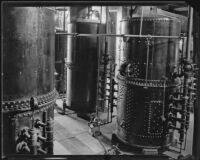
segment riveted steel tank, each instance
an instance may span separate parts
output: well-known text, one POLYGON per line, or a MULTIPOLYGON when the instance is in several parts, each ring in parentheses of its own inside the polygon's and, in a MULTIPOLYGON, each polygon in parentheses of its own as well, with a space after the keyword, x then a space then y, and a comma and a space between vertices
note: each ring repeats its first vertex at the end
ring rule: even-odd
MULTIPOLYGON (((99 51, 105 51, 101 47, 103 43, 98 43, 99 38, 95 37, 91 37, 68 36, 67 53, 67 60, 66 64, 67 68, 67 85, 66 98, 67 106, 73 110, 83 113, 89 113, 95 111, 96 103, 97 82, 98 70, 99 51)), ((87 20, 83 20, 72 23, 68 25, 68 33, 93 34, 104 33, 105 29, 105 25, 93 21, 87 20)))
MULTIPOLYGON (((5 5, 3 9, 3 71, 2 75, 3 79, 3 101, 2 105, 3 119, 3 155, 17 153, 16 148, 18 137, 22 129, 28 127, 29 129, 34 126, 32 118, 37 119, 44 123, 49 119, 53 119, 54 114, 53 110, 57 94, 56 90, 54 88, 54 67, 55 45, 54 20, 54 12, 49 9, 41 7, 17 7, 5 5), (31 105, 34 101, 34 111, 31 111, 31 105)), ((42 127, 41 132, 42 136, 45 136, 45 129, 42 127)))
MULTIPOLYGON (((151 38, 149 42, 147 38, 124 38, 121 40, 120 63, 120 72, 117 77, 119 86, 118 90, 117 121, 117 125, 116 134, 119 139, 128 145, 145 148, 158 148, 162 146, 167 145, 172 141, 172 133, 167 132, 167 126, 164 120, 165 115, 168 112, 169 98, 170 93, 178 86, 170 80, 170 76, 173 71, 177 70, 178 62, 178 40, 165 38, 151 38), (126 70, 131 65, 131 75, 123 74, 121 71, 126 70)), ((180 27, 180 22, 176 19, 157 14, 158 13, 153 13, 149 14, 144 14, 143 17, 136 15, 129 19, 121 19, 121 34, 145 35, 168 36, 179 36, 181 28, 180 27)))

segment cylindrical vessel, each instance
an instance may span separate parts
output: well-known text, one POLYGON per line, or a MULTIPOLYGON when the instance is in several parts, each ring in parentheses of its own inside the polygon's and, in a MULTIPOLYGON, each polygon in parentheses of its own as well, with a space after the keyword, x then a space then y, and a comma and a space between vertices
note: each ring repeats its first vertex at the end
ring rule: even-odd
MULTIPOLYGON (((120 57, 120 64, 127 62, 136 63, 139 70, 138 78, 145 79, 145 78, 153 80, 158 80, 163 77, 167 77, 175 65, 177 65, 178 59, 178 39, 158 38, 152 38, 150 42, 149 49, 149 55, 147 55, 147 38, 125 38, 127 39, 121 40, 121 44, 120 49, 121 50, 120 57), (148 74, 146 78, 146 68, 148 69, 148 74), (146 65, 148 61, 148 66, 146 65)), ((181 28, 180 23, 177 19, 161 16, 154 14, 148 17, 143 17, 143 19, 140 17, 135 17, 131 19, 125 19, 121 20, 121 34, 128 34, 139 35, 141 30, 141 35, 174 36, 179 36, 181 28), (142 28, 141 25, 141 19, 142 21, 142 28)))
MULTIPOLYGON (((124 38, 121 42, 121 52, 120 56, 121 69, 127 69, 130 64, 132 73, 130 76, 119 73, 118 78, 119 87, 118 94, 117 128, 116 133, 117 137, 122 141, 132 146, 148 148, 158 148, 161 146, 169 144, 171 140, 166 128, 167 127, 163 119, 168 110, 169 100, 169 95, 177 85, 173 82, 169 80, 172 72, 177 69, 178 59, 178 41, 174 39, 162 38, 153 38, 149 41, 145 38, 124 38)), ((180 32, 180 23, 178 20, 163 16, 154 13, 149 15, 144 15, 143 19, 136 16, 130 19, 125 19, 121 20, 121 34, 145 35, 170 36, 179 36, 180 32)))
POLYGON ((45 118, 53 117, 53 109, 57 93, 54 87, 54 62, 55 46, 54 19, 54 12, 50 9, 38 7, 17 7, 5 6, 3 9, 3 74, 2 72, 3 80, 3 103, 2 107, 3 117, 3 154, 12 154, 16 153, 16 144, 17 136, 21 133, 21 129, 25 127, 31 128, 32 124, 32 115, 45 123, 43 120, 43 113, 44 111, 48 112, 48 117, 45 118), (30 98, 35 97, 35 112, 30 111, 30 98))
POLYGON ((7 7, 4 13, 3 24, 3 37, 4 35, 3 44, 3 100, 7 101, 10 100, 14 100, 18 98, 24 98, 32 96, 36 96, 42 94, 46 94, 54 89, 54 78, 53 80, 54 66, 55 41, 54 26, 54 13, 48 9, 32 7, 7 7))
MULTIPOLYGON (((55 35, 55 69, 58 75, 57 75, 55 80, 56 82, 56 88, 59 93, 65 93, 66 91, 66 80, 65 63, 65 59, 67 55, 67 37, 66 35, 62 35, 59 34, 55 35)), ((58 30, 57 32, 59 32, 58 30)))
MULTIPOLYGON (((95 110, 96 104, 97 80, 98 72, 98 64, 99 54, 98 50, 99 45, 97 37, 80 37, 68 36, 67 53, 67 85, 66 98, 67 106, 74 110, 78 112, 92 112, 95 110)), ((88 19, 87 21, 75 22, 68 25, 68 33, 72 33, 93 34, 102 33, 103 29, 102 24, 91 22, 88 19)))

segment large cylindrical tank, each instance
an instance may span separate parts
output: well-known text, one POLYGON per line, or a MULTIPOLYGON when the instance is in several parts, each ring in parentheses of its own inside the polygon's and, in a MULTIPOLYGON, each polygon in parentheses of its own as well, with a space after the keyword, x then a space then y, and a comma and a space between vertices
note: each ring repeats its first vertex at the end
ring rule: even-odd
MULTIPOLYGON (((50 9, 39 7, 17 7, 5 6, 3 9, 3 71, 2 75, 3 79, 3 103, 2 107, 3 117, 3 154, 13 154, 17 153, 16 149, 17 142, 17 138, 24 127, 28 127, 30 129, 33 125, 33 117, 45 123, 50 119, 53 119, 54 112, 53 111, 55 101, 57 94, 56 90, 54 88, 54 64, 55 44, 54 21, 54 12, 50 9), (31 111, 30 102, 31 97, 34 97, 35 112, 31 111)), ((45 131, 44 129, 41 134, 45 135, 45 131)))
POLYGON ((12 7, 8 7, 7 11, 4 12, 3 25, 3 32, 4 36, 3 43, 3 100, 14 100, 18 98, 23 98, 32 96, 36 96, 42 94, 46 94, 54 89, 54 64, 55 42, 54 25, 54 13, 48 9, 32 7, 18 7, 14 8, 12 7))
MULTIPOLYGON (((56 73, 57 73, 55 81, 56 81, 56 88, 59 93, 65 93, 66 91, 66 79, 65 64, 65 60, 67 56, 67 36, 65 35, 58 34, 56 35, 55 36, 55 65, 56 73)), ((58 33, 60 32, 58 31, 57 31, 58 33)))
MULTIPOLYGON (((98 43, 98 38, 93 36, 94 37, 80 37, 68 36, 67 51, 67 86, 66 97, 67 105, 72 109, 78 112, 87 113, 95 111, 96 103, 97 82, 98 70, 99 50, 104 50, 99 46, 103 44, 98 43)), ((95 22, 88 20, 77 22, 75 22, 68 25, 68 33, 92 34, 103 33, 104 27, 105 25, 95 22)))
MULTIPOLYGON (((157 148, 169 144, 171 141, 171 134, 168 133, 164 119, 165 115, 168 111, 169 99, 170 94, 176 86, 170 79, 171 73, 175 70, 177 70, 178 60, 178 40, 165 38, 154 38, 150 39, 149 51, 147 54, 147 44, 148 42, 146 38, 125 38, 121 40, 120 62, 121 68, 118 78, 119 90, 118 89, 117 126, 116 134, 119 139, 128 145, 147 148, 157 148), (132 73, 130 76, 122 74, 121 70, 127 70, 130 64, 132 73)), ((159 15, 155 13, 148 14, 150 15, 144 14, 142 18, 136 15, 129 19, 125 19, 121 20, 121 34, 145 35, 168 36, 179 36, 180 32, 180 22, 176 19, 159 15)))

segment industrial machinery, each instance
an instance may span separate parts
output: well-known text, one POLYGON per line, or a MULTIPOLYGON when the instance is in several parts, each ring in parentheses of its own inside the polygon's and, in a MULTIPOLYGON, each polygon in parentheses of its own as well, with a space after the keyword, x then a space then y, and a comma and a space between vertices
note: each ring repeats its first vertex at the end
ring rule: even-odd
MULTIPOLYGON (((88 9, 87 17, 77 17, 72 14, 79 13, 79 8, 70 13, 71 19, 67 26, 67 31, 56 32, 56 44, 54 29, 54 10, 44 7, 3 7, 3 100, 2 104, 3 120, 3 154, 27 154, 31 155, 44 154, 53 154, 53 125, 55 101, 58 95, 55 86, 54 76, 57 71, 58 75, 57 91, 67 93, 63 103, 63 109, 67 108, 77 111, 72 113, 84 114, 96 112, 96 117, 92 117, 88 125, 97 138, 100 134, 100 126, 115 122, 112 118, 116 119, 115 135, 119 141, 128 146, 141 149, 146 153, 152 151, 158 155, 159 149, 166 149, 170 146, 176 147, 181 151, 185 149, 187 133, 189 127, 191 107, 195 101, 196 83, 196 74, 197 68, 190 56, 191 26, 192 13, 190 7, 188 17, 188 35, 181 34, 181 24, 179 19, 159 13, 156 7, 131 7, 128 15, 120 21, 120 33, 113 32, 109 33, 107 29, 108 21, 108 8, 106 8, 106 24, 101 23, 99 12, 90 10, 86 7, 81 7, 80 15, 88 9), (108 53, 114 48, 117 50, 118 46, 113 45, 115 37, 120 38, 119 57, 119 63, 115 64, 117 52, 108 53), (173 146, 175 133, 178 134, 177 144, 173 146), (116 117, 112 116, 115 108, 117 109, 116 117), (92 20, 93 13, 99 16, 92 20), (55 46, 57 53, 54 60, 55 46)), ((120 154, 120 147, 114 145, 106 154, 120 154)), ((198 126, 198 105, 195 109, 195 125, 198 126)), ((193 144, 197 149, 193 151, 198 157, 198 142, 193 144)), ((198 68, 200 65, 200 54, 196 53, 198 58, 198 68)), ((116 10, 126 14, 122 8, 116 10)), ((195 133, 199 133, 199 128, 195 127, 195 133)), ((198 74, 198 90, 200 80, 198 74)), ((200 38, 196 36, 197 42, 200 38)), ((112 15, 117 19, 117 15, 112 15)), ((196 136, 197 141, 200 139, 196 136)))
POLYGON ((90 113, 95 111, 96 103, 97 82, 98 68, 98 61, 103 48, 102 48, 104 43, 100 43, 100 38, 94 37, 80 37, 73 34, 73 33, 84 34, 90 34, 105 33, 104 25, 89 19, 84 19, 68 24, 68 34, 72 33, 72 34, 73 35, 68 35, 67 50, 67 60, 66 64, 67 70, 67 80, 66 101, 67 105, 70 109, 75 110, 80 113, 90 113))
MULTIPOLYGON (((145 151, 155 149, 155 151, 165 147, 171 145, 174 140, 174 133, 178 131, 179 137, 178 143, 177 145, 180 151, 184 149, 183 144, 186 140, 187 131, 189 127, 190 114, 191 106, 193 105, 195 92, 195 79, 194 77, 197 70, 196 65, 191 62, 188 52, 179 51, 179 42, 182 41, 184 45, 185 36, 181 34, 181 25, 178 19, 157 13, 155 8, 151 7, 144 7, 139 9, 136 11, 130 10, 130 14, 128 18, 120 20, 121 34, 115 36, 121 36, 120 49, 120 57, 119 70, 116 82, 111 73, 110 80, 110 95, 108 95, 111 117, 112 118, 113 107, 117 106, 117 125, 115 133, 116 137, 122 142, 128 145, 141 148, 145 151), (117 105, 115 104, 116 94, 117 91, 117 105), (118 89, 115 88, 117 84, 118 89)), ((100 119, 96 118, 94 122, 90 122, 88 126, 101 126, 112 122, 113 121, 102 122, 101 117, 100 119)), ((106 36, 114 36, 109 34, 106 36)))
POLYGON ((3 92, 2 113, 3 119, 2 123, 3 137, 3 155, 5 156, 9 154, 30 154, 34 155, 39 154, 53 154, 53 129, 54 109, 55 101, 57 97, 57 93, 54 87, 54 56, 55 48, 54 19, 54 12, 48 8, 30 7, 19 7, 7 6, 5 5, 3 9, 3 75, 2 73, 3 81, 3 92))
POLYGON ((184 55, 179 53, 178 45, 181 38, 180 31, 180 22, 176 19, 160 15, 150 8, 148 14, 143 13, 142 17, 136 14, 131 18, 121 20, 121 34, 143 35, 147 35, 146 37, 140 38, 140 36, 134 38, 130 37, 126 38, 121 41, 120 66, 120 70, 117 77, 118 81, 118 101, 117 108, 118 112, 117 119, 117 129, 116 134, 119 139, 128 145, 145 148, 159 148, 170 144, 173 140, 173 135, 175 130, 178 130, 180 136, 179 137, 180 149, 182 149, 182 144, 189 125, 189 121, 191 102, 194 100, 192 96, 194 88, 194 73, 196 68, 188 59, 184 59, 184 55))
MULTIPOLYGON (((157 147, 169 144, 171 140, 169 135, 174 132, 169 132, 165 119, 168 115, 170 111, 170 106, 177 108, 173 103, 172 96, 179 91, 181 83, 178 78, 179 67, 178 60, 179 55, 178 44, 178 40, 171 39, 160 37, 153 37, 149 36, 144 38, 128 38, 121 41, 121 65, 118 77, 119 85, 118 103, 117 132, 117 137, 128 144, 143 147, 157 147)), ((121 20, 121 34, 128 34, 139 35, 141 31, 143 35, 168 36, 180 36, 180 22, 176 19, 163 16, 153 12, 147 15, 145 13, 142 18, 136 15, 129 19, 121 20), (142 29, 141 26, 141 20, 142 22, 142 29)))

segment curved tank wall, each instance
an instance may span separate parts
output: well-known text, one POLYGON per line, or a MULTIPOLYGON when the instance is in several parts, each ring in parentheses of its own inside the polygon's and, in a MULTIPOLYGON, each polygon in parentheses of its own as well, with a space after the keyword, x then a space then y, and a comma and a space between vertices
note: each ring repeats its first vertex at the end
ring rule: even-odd
MULTIPOLYGON (((95 111, 96 104, 97 84, 98 71, 99 51, 98 52, 99 47, 98 38, 96 37, 78 37, 68 36, 67 53, 67 89, 66 93, 67 105, 72 109, 82 113, 95 111)), ((88 21, 84 21, 72 23, 68 25, 68 33, 79 33, 94 34, 101 33, 101 31, 104 25, 97 23, 92 22, 88 21)), ((104 50, 101 47, 100 50, 104 50)))
MULTIPOLYGON (((62 35, 59 34, 55 35, 55 67, 56 71, 58 74, 56 77, 56 88, 59 93, 65 93, 66 91, 66 77, 65 60, 67 56, 67 37, 66 35, 62 35)), ((57 32, 59 32, 58 30, 57 32)))
POLYGON ((53 64, 54 64, 55 43, 54 26, 54 17, 52 12, 46 9, 39 8, 33 7, 8 7, 4 13, 3 30, 4 39, 3 44, 3 94, 4 100, 10 100, 18 98, 27 97, 37 95, 44 94, 53 90, 54 88, 53 78, 54 68, 53 64))
MULTIPOLYGON (((16 147, 18 139, 22 129, 26 127, 30 129, 33 124, 32 117, 44 123, 53 119, 54 115, 53 109, 57 93, 54 88, 54 62, 55 46, 54 19, 54 12, 46 8, 40 7, 11 7, 5 6, 3 9, 3 82, 3 101, 2 105, 3 119, 3 154, 13 154, 17 153, 16 147), (31 105, 34 101, 35 112, 31 112, 31 105), (31 102, 31 97, 35 98, 31 102)), ((47 149, 48 154, 52 153, 52 142, 47 149)), ((42 136, 46 136, 46 131, 42 127, 42 136)), ((49 144, 52 140, 47 138, 49 144)))
MULTIPOLYGON (((149 54, 147 54, 147 46, 148 42, 146 38, 125 38, 121 40, 120 63, 120 71, 118 75, 119 91, 118 89, 117 124, 116 136, 123 142, 133 146, 151 148, 157 148, 166 145, 170 143, 172 134, 167 131, 163 118, 168 111, 169 99, 170 94, 176 86, 174 83, 169 80, 172 72, 177 69, 178 59, 178 41, 174 39, 160 38, 154 38, 150 39, 149 54), (127 75, 126 71, 131 71, 131 75, 127 75)), ((144 35, 171 36, 179 36, 180 32, 180 24, 179 20, 155 14, 144 15, 142 22, 142 28, 140 28, 141 24, 141 17, 134 16, 130 19, 125 19, 121 20, 121 34, 127 34, 140 35, 140 29, 142 29, 141 34, 144 35)))

